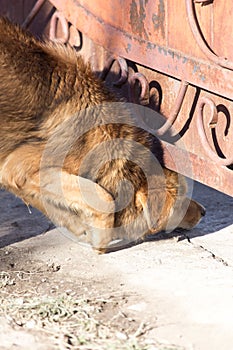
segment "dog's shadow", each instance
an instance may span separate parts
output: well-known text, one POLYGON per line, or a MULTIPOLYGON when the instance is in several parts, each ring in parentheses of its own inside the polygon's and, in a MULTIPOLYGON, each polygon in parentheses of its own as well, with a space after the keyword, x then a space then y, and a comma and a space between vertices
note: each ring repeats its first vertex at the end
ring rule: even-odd
MULTIPOLYGON (((139 239, 133 242, 127 242, 108 249, 107 253, 125 249, 131 248, 144 242, 153 242, 175 238, 179 241, 186 239, 195 239, 195 237, 205 236, 221 230, 233 224, 232 209, 233 211, 233 198, 217 191, 211 188, 198 183, 194 183, 193 193, 193 197, 200 202, 206 207, 206 215, 198 225, 193 229, 189 231, 181 230, 175 230, 172 232, 161 232, 157 234, 148 236, 144 239, 139 239)), ((54 227, 52 223, 48 220, 39 212, 33 208, 29 208, 19 199, 5 191, 1 190, 0 193, 0 208, 1 212, 0 223, 0 248, 6 247, 14 243, 22 241, 42 234, 54 227)), ((77 238, 74 242, 78 242, 77 238)))
POLYGON ((28 239, 46 232, 52 228, 53 224, 42 214, 37 210, 33 208, 26 206, 21 199, 17 198, 10 193, 2 190, 0 190, 0 209, 1 213, 0 218, 0 248, 3 248, 15 243, 28 239))

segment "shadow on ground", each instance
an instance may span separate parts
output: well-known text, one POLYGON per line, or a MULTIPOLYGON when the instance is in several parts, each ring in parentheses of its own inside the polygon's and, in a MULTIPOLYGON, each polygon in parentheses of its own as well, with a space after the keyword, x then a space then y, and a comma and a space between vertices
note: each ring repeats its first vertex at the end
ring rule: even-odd
POLYGON ((1 211, 0 220, 0 248, 2 248, 12 244, 41 234, 51 229, 53 226, 40 212, 33 208, 28 208, 22 201, 6 191, 0 190, 0 213, 1 211))
MULTIPOLYGON (((0 191, 0 209, 1 213, 0 222, 0 248, 2 248, 12 244, 41 234, 53 228, 53 224, 39 212, 33 208, 29 208, 19 199, 9 193, 4 191, 0 191)), ((206 207, 206 215, 196 228, 189 231, 176 230, 176 231, 169 233, 162 232, 156 235, 148 237, 145 241, 156 241, 170 239, 175 237, 179 240, 204 236, 220 230, 233 224, 233 218, 231 214, 233 207, 233 198, 201 184, 195 182, 193 192, 193 198, 197 200, 206 207)), ((128 248, 143 242, 139 241, 135 243, 126 244, 123 249, 128 248)))

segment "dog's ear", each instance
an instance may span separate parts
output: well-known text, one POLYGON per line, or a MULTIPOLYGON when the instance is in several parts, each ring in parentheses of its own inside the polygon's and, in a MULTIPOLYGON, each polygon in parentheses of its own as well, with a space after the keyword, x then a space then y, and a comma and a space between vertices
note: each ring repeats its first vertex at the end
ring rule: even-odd
POLYGON ((144 217, 146 221, 148 228, 151 232, 152 228, 153 227, 154 227, 151 210, 150 209, 149 204, 147 200, 147 195, 143 190, 139 190, 136 195, 136 206, 139 207, 141 206, 143 210, 144 217))
POLYGON ((157 186, 150 187, 146 190, 142 187, 136 194, 136 206, 139 207, 141 206, 143 210, 144 218, 146 222, 148 227, 148 232, 155 233, 161 230, 163 225, 165 222, 169 213, 166 207, 166 200, 167 198, 165 186, 159 186, 159 180, 157 186))

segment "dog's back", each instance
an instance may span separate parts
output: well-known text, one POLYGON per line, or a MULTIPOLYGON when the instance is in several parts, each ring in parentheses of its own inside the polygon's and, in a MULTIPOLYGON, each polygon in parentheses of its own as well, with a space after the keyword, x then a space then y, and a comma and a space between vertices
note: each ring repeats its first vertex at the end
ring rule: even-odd
MULTIPOLYGON (((96 232, 101 228, 94 243, 97 249, 105 248, 114 235, 112 229, 118 227, 131 227, 131 231, 139 231, 142 235, 149 230, 160 230, 166 223, 178 192, 177 178, 174 173, 170 176, 166 170, 164 177, 158 162, 158 171, 152 164, 155 156, 162 162, 162 153, 160 142, 153 136, 138 126, 136 113, 123 102, 118 102, 111 92, 107 90, 101 81, 95 77, 88 64, 84 64, 82 58, 71 48, 48 42, 41 42, 4 18, 0 21, 0 184, 20 197, 27 203, 34 205, 48 215, 59 225, 64 225, 73 232, 79 234, 79 225, 96 232), (101 207, 95 208, 85 201, 85 195, 90 196, 96 187, 107 203, 115 201, 116 205, 115 209, 109 204, 111 210, 103 211, 101 207), (152 194, 148 200, 148 188, 147 177, 153 177, 152 194), (117 201, 121 193, 127 200, 122 207, 117 201), (74 186, 79 176, 83 185, 82 189, 74 186), (129 197, 127 183, 130 182, 132 191, 129 197), (168 191, 170 178, 175 185, 168 191)), ((182 181, 181 192, 185 196, 185 187, 182 181)))
POLYGON ((49 42, 45 43, 35 39, 31 34, 24 31, 18 25, 14 25, 4 18, 0 18, 0 85, 1 89, 0 94, 0 120, 1 124, 0 133, 0 138, 1 158, 7 152, 20 143, 33 138, 47 139, 50 130, 55 128, 56 125, 66 119, 68 115, 76 112, 81 109, 93 104, 97 104, 112 98, 95 77, 91 71, 89 65, 85 65, 81 57, 77 55, 73 49, 58 45, 49 42), (59 108, 61 112, 59 116, 58 121, 52 120, 55 110, 59 108), (66 113, 62 113, 62 108, 66 108, 66 113))

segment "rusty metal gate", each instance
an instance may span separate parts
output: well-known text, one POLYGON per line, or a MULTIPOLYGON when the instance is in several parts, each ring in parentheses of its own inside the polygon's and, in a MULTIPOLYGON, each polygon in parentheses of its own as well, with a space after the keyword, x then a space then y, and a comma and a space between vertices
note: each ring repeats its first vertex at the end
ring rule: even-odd
POLYGON ((57 0, 11 0, 0 0, 0 13, 28 28, 37 35, 45 35, 53 40, 65 43, 69 42, 91 61, 94 70, 101 73, 101 77, 119 89, 131 102, 140 103, 162 113, 167 119, 156 132, 161 136, 166 134, 173 125, 180 136, 179 141, 174 135, 172 144, 164 141, 165 161, 167 167, 178 171, 218 190, 233 196, 233 100, 233 52, 231 48, 231 38, 233 31, 233 8, 230 0, 223 1, 215 0, 57 0), (188 156, 191 162, 192 172, 186 165, 188 156))

